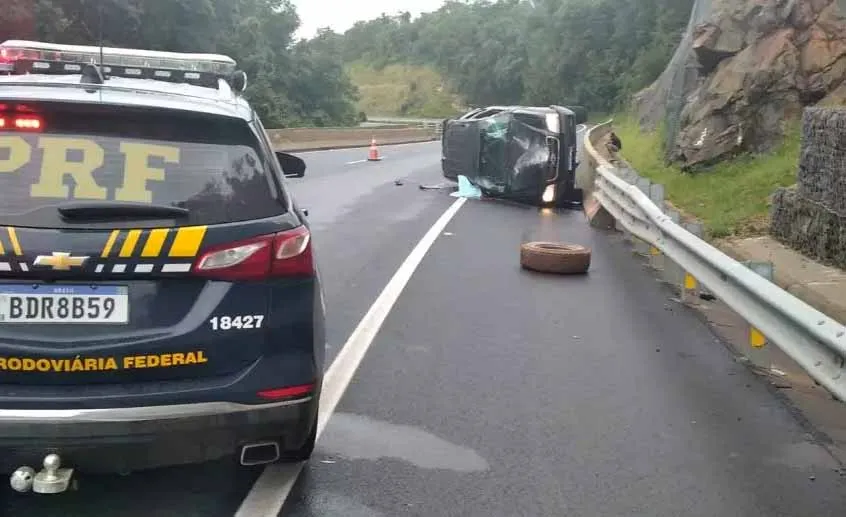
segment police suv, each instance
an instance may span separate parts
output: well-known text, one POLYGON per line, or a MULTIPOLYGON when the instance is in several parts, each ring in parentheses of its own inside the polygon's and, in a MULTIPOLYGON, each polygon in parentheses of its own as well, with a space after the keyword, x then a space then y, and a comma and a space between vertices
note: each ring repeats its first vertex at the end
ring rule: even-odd
POLYGON ((306 165, 299 158, 275 151, 257 115, 242 96, 247 78, 227 56, 7 41, 0 45, 0 463, 11 476, 12 487, 20 492, 57 493, 69 488, 74 472, 123 472, 230 457, 244 465, 307 460, 314 446, 324 355, 324 304, 307 222, 288 190, 286 177, 303 177, 306 165))

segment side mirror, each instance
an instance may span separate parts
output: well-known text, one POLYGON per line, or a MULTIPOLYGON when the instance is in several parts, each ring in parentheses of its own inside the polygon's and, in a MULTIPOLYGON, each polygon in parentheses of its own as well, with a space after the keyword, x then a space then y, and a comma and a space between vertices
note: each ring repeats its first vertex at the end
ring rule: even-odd
POLYGON ((277 151, 275 154, 278 161, 286 177, 292 177, 297 178, 304 177, 306 168, 306 164, 302 159, 287 153, 277 151))

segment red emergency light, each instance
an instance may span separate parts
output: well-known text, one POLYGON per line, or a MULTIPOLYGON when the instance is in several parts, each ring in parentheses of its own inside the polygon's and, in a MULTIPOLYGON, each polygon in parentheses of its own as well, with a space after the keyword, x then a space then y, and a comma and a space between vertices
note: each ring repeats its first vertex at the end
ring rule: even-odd
POLYGON ((30 132, 39 132, 43 130, 44 122, 42 118, 38 116, 28 114, 26 115, 8 115, 0 114, 0 130, 30 132))

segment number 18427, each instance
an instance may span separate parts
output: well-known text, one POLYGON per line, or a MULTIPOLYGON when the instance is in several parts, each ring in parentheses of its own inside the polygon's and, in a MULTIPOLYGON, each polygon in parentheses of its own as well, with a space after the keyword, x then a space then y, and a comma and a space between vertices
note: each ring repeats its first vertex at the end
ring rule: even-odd
POLYGON ((262 327, 264 315, 241 315, 237 316, 215 316, 209 320, 212 330, 219 331, 224 331, 236 329, 238 330, 247 329, 258 329, 262 327))

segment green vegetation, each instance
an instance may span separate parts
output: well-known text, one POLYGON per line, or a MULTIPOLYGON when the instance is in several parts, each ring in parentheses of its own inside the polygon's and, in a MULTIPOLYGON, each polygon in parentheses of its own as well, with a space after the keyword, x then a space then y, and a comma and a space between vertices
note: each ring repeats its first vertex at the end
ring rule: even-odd
POLYGON ((591 112, 610 112, 626 104, 630 95, 654 81, 664 69, 681 37, 691 12, 693 0, 478 0, 462 1, 448 0, 440 9, 413 20, 408 13, 358 23, 343 35, 343 52, 345 63, 363 62, 377 69, 392 65, 430 65, 446 79, 451 89, 471 105, 514 104, 572 104, 585 106, 591 112))
POLYGON ((360 61, 348 65, 347 71, 353 83, 358 88, 359 98, 357 110, 371 116, 401 116, 427 118, 444 118, 454 116, 460 111, 460 102, 456 95, 450 93, 439 73, 429 66, 393 64, 379 69, 360 61))
POLYGON ((439 9, 413 20, 408 13, 358 23, 343 35, 325 29, 311 40, 295 41, 293 35, 300 23, 291 0, 5 0, 0 32, 4 38, 33 39, 72 44, 98 44, 101 32, 105 45, 188 52, 221 53, 234 57, 249 77, 248 95, 268 127, 354 125, 358 110, 378 114, 438 117, 455 113, 458 98, 472 105, 509 104, 573 104, 585 106, 591 112, 610 112, 626 103, 630 94, 652 82, 666 65, 686 24, 694 0, 449 0, 439 9))
POLYGON ((663 138, 660 131, 649 133, 642 133, 634 117, 616 115, 614 123, 615 131, 623 142, 622 155, 639 173, 657 183, 665 184, 667 198, 680 210, 702 221, 712 237, 756 234, 766 230, 769 208, 768 201, 770 196, 777 188, 795 184, 800 146, 800 132, 797 124, 788 125, 786 137, 780 146, 771 153, 759 155, 743 155, 694 174, 685 174, 677 167, 665 163, 661 149, 663 138))
POLYGON ((347 125, 355 122, 355 89, 344 72, 338 36, 326 31, 309 41, 294 41, 293 35, 299 24, 295 8, 286 0, 3 0, 3 14, 0 18, 1 39, 35 39, 57 43, 91 45, 99 43, 101 25, 104 45, 180 52, 223 53, 235 58, 249 77, 247 94, 267 127, 347 125))

